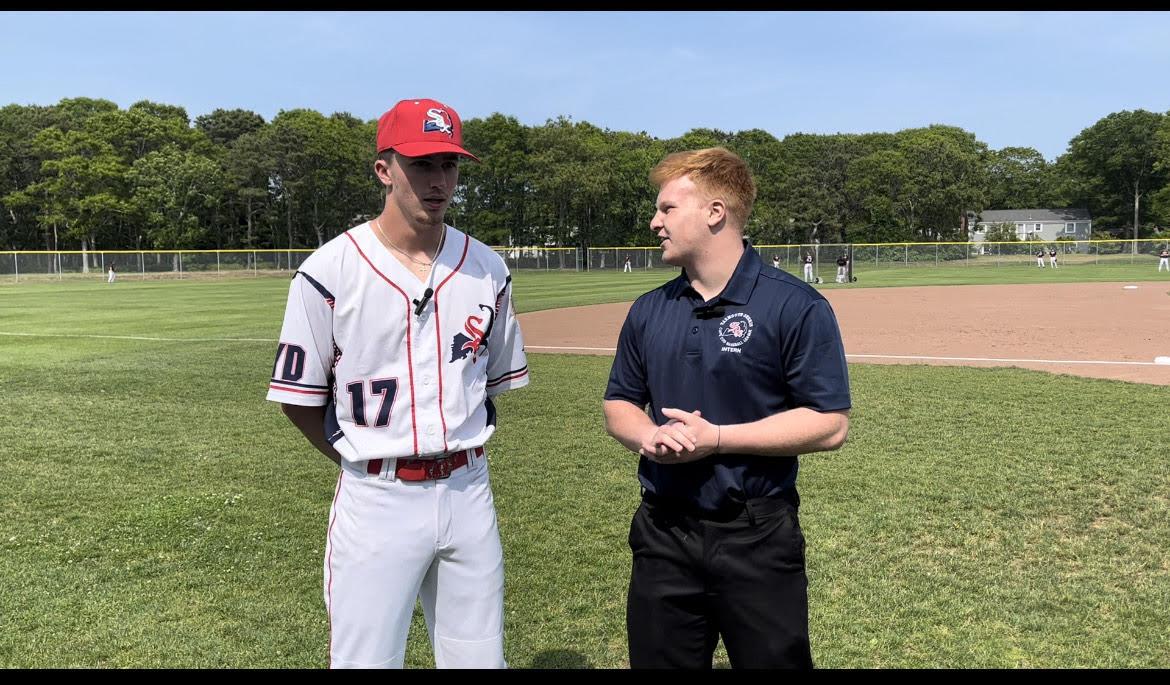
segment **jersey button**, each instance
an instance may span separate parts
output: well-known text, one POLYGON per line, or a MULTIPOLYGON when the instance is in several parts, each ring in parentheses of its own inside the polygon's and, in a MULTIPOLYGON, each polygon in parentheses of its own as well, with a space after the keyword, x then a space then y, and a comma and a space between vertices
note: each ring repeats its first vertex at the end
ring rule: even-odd
POLYGON ((698 327, 692 327, 692 334, 697 334, 699 330, 698 327))
POLYGON ((436 430, 434 425, 429 425, 427 428, 427 432, 428 436, 432 436, 435 434, 436 430))
POLYGON ((431 380, 429 376, 423 376, 422 381, 424 385, 429 385, 431 380))

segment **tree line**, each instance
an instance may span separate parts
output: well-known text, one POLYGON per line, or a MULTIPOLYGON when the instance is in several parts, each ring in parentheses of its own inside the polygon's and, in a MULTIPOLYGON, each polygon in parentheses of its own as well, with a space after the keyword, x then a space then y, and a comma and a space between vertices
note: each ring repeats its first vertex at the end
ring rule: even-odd
MULTIPOLYGON (((868 134, 792 134, 780 139, 761 129, 730 132, 698 127, 676 138, 659 139, 642 132, 612 131, 564 116, 533 127, 503 113, 464 121, 464 144, 484 162, 464 164, 448 221, 491 245, 632 246, 656 244, 647 227, 657 192, 647 179, 650 168, 669 152, 720 145, 741 154, 755 173, 759 195, 747 229, 755 243, 966 241, 969 221, 985 209, 1080 207, 1091 211, 1096 237, 1149 237, 1170 224, 1170 114, 1136 110, 1111 113, 1077 135, 1053 163, 1031 147, 990 148, 972 133, 948 124, 868 134)), ((270 122, 252 111, 219 109, 191 120, 183 107, 143 100, 124 109, 105 99, 68 98, 49 106, 12 104, 0 109, 0 250, 313 248, 381 211, 382 192, 372 168, 376 124, 340 111, 327 116, 310 109, 281 110, 270 122)))

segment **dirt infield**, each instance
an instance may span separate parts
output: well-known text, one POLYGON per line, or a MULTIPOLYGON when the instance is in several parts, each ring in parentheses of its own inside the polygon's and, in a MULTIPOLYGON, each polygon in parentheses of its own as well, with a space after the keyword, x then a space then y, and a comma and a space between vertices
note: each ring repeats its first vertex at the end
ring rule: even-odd
MULTIPOLYGON (((1010 366, 1091 377, 1170 385, 1170 365, 1153 365, 1155 357, 1170 356, 1170 282, 1139 282, 834 289, 823 291, 837 314, 850 363, 908 363, 980 366, 1010 366)), ((630 302, 532 312, 519 316, 528 350, 534 352, 611 354, 630 302)))

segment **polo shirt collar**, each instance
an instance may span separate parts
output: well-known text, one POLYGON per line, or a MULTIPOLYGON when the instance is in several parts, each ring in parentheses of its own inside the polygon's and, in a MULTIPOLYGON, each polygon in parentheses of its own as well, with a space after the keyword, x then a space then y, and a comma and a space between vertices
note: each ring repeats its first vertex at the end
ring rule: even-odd
MULTIPOLYGON (((747 304, 754 289, 761 269, 762 263, 756 250, 744 239, 744 251, 730 279, 722 292, 717 296, 716 300, 741 305, 747 304)), ((688 293, 698 294, 690 287, 690 278, 684 268, 679 279, 679 287, 676 291, 676 296, 681 296, 688 293)))

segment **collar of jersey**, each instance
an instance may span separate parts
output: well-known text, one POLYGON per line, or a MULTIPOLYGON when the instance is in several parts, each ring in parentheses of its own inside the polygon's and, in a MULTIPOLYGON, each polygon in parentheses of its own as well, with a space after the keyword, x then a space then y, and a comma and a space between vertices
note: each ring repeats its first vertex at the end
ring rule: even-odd
POLYGON ((413 277, 413 282, 419 282, 423 288, 433 287, 432 283, 435 278, 436 268, 440 265, 446 266, 449 270, 455 268, 444 257, 449 253, 451 244, 458 241, 453 233, 457 230, 444 222, 443 229, 446 233, 441 250, 435 257, 432 267, 429 271, 426 279, 420 279, 395 257, 391 250, 381 243, 372 222, 370 220, 368 233, 370 242, 367 249, 378 255, 385 255, 385 258, 378 261, 387 261, 413 277))

